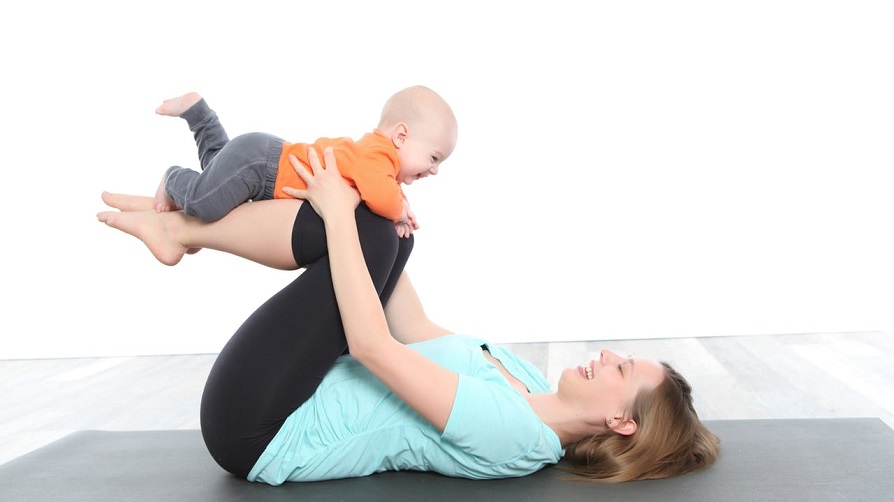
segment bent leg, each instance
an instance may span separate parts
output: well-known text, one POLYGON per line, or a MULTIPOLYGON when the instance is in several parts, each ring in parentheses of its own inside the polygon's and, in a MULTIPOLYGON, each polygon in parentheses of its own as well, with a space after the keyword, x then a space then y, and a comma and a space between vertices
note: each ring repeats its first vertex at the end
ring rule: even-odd
MULTIPOLYGON (((210 165, 217 154, 230 140, 218 118, 217 114, 210 108, 202 97, 193 91, 182 96, 166 100, 156 110, 157 114, 184 118, 195 139, 203 172, 210 165)), ((185 183, 194 171, 182 168, 178 166, 174 166, 165 171, 155 195, 155 203, 156 211, 162 212, 182 209, 182 205, 168 193, 168 180, 176 173, 183 174, 179 178, 181 183, 185 183)))
POLYGON ((202 98, 179 116, 187 121, 190 130, 193 134, 198 150, 198 156, 203 170, 207 168, 220 150, 228 143, 229 138, 216 113, 210 108, 205 100, 202 98))
MULTIPOLYGON (((222 350, 211 371, 203 393, 201 409, 201 427, 209 452, 223 468, 244 478, 288 416, 311 396, 328 371, 347 346, 332 283, 328 256, 324 256, 310 266, 295 280, 266 302, 246 320, 222 350)), ((398 241, 391 222, 370 212, 364 205, 357 209, 358 232, 369 272, 377 290, 381 295, 391 275, 401 275, 397 269, 398 241)), ((299 236, 295 242, 303 242, 306 249, 322 249, 321 244, 299 236)), ((299 213, 314 212, 309 205, 303 205, 299 213)), ((295 225, 296 232, 301 234, 306 225, 295 225)))
POLYGON ((247 201, 263 199, 269 185, 271 193, 282 148, 283 139, 265 133, 248 133, 236 137, 224 146, 211 163, 201 172, 174 166, 168 169, 165 176, 165 193, 187 215, 197 217, 204 221, 214 221, 221 218, 234 208, 247 201))

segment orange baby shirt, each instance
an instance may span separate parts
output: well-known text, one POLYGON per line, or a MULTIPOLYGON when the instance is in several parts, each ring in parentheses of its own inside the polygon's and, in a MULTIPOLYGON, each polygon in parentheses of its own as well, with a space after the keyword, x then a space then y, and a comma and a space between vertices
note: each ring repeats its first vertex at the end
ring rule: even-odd
POLYGON ((309 147, 313 146, 321 157, 325 148, 331 146, 334 152, 339 170, 348 183, 359 191, 361 198, 373 212, 395 222, 402 214, 404 195, 397 179, 400 163, 397 151, 390 139, 377 131, 366 134, 356 142, 349 138, 321 138, 312 144, 284 142, 274 189, 274 198, 293 198, 283 192, 282 187, 306 188, 306 184, 295 171, 289 160, 289 154, 295 155, 306 168, 311 171, 307 154, 309 147))

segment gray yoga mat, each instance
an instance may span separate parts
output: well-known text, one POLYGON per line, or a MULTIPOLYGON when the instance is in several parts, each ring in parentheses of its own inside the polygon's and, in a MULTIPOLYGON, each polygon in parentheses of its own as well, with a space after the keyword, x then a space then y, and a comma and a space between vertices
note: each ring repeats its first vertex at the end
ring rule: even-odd
POLYGON ((491 501, 632 501, 636 500, 691 501, 843 500, 858 501, 894 500, 894 431, 877 418, 849 418, 837 419, 708 420, 709 426, 721 437, 723 450, 719 462, 704 472, 669 479, 608 485, 566 481, 568 475, 553 466, 523 478, 482 481, 449 478, 432 473, 390 472, 361 478, 311 483, 292 483, 277 487, 250 483, 227 474, 210 459, 198 430, 117 432, 101 431, 80 431, 0 466, 0 500, 5 502, 100 501, 311 501, 491 501))

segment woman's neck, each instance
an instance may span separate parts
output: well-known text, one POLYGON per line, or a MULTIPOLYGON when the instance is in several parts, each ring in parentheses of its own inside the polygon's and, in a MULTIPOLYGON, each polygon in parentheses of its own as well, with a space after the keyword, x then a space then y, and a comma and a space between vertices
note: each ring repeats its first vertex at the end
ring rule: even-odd
POLYGON ((556 393, 539 393, 526 396, 528 402, 534 411, 543 422, 558 435, 563 448, 589 436, 604 432, 599 430, 599 426, 587 423, 582 416, 560 399, 556 393))

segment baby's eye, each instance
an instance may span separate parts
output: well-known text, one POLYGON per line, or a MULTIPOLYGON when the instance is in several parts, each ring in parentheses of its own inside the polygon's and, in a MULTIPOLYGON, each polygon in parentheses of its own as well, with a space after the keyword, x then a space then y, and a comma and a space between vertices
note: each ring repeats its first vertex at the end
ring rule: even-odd
POLYGON ((623 375, 623 369, 622 364, 619 363, 617 366, 618 369, 621 374, 623 375))

